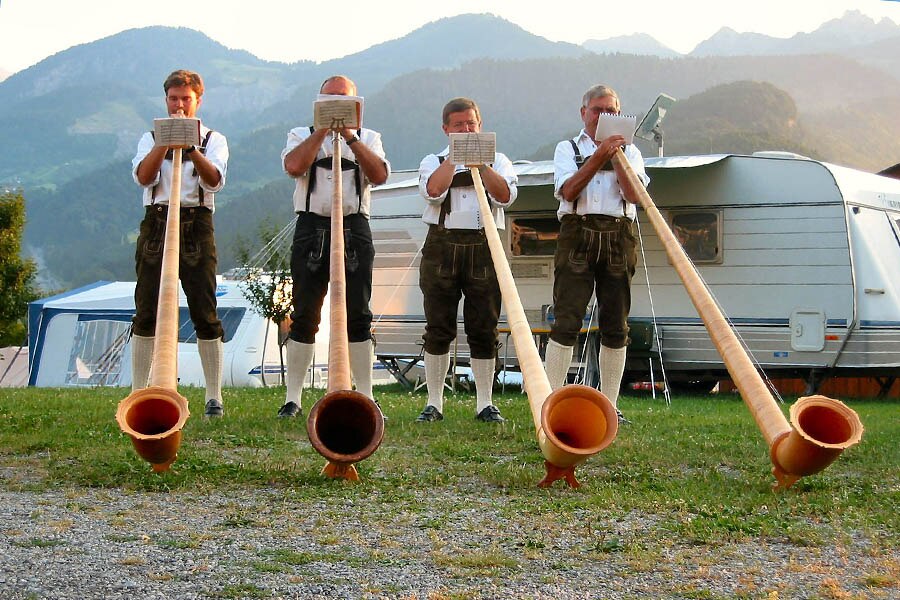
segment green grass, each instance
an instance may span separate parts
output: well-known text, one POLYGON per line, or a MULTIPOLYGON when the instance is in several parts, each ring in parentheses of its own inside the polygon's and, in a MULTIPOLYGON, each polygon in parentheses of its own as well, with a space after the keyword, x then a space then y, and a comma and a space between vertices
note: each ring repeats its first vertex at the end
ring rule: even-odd
MULTIPOLYGON (((524 520, 534 524, 526 537, 515 541, 524 552, 544 553, 554 521, 585 529, 583 552, 599 561, 612 552, 630 556, 640 570, 643 555, 670 536, 692 543, 708 545, 770 537, 809 547, 839 541, 850 531, 865 533, 882 549, 897 549, 900 526, 900 403, 895 400, 857 400, 847 403, 858 412, 866 428, 862 443, 846 452, 822 473, 802 479, 786 492, 774 493, 767 446, 743 402, 737 396, 676 397, 671 406, 645 396, 624 396, 619 405, 634 424, 622 427, 613 445, 578 468, 581 489, 535 487, 544 471, 526 398, 517 392, 494 396, 508 422, 499 426, 474 421, 474 396, 460 394, 446 398, 444 422, 429 424, 413 423, 426 398, 391 386, 375 389, 388 417, 384 440, 376 453, 358 465, 362 480, 359 485, 325 479, 319 473, 325 461, 308 444, 304 419, 275 419, 275 414, 283 398, 283 388, 225 390, 226 417, 221 420, 204 420, 202 389, 184 388, 193 415, 186 424, 177 461, 169 472, 154 475, 113 420, 116 406, 128 393, 123 389, 62 390, 25 388, 4 390, 0 399, 0 486, 13 490, 83 487, 162 492, 184 490, 196 493, 240 487, 281 489, 295 501, 361 498, 378 503, 383 514, 405 515, 415 527, 435 535, 457 524, 423 508, 420 491, 437 488, 459 499, 502 497, 493 509, 501 519, 524 520), (655 516, 654 538, 605 534, 604 524, 627 519, 634 511, 655 516)), ((222 506, 222 527, 267 527, 272 524, 255 512, 236 506, 222 506)), ((487 569, 500 558, 489 554, 455 556, 456 568, 487 569)), ((280 564, 306 560, 301 556, 270 556, 261 560, 280 564)), ((201 542, 189 538, 158 542, 190 548, 201 542)), ((304 408, 307 412, 317 394, 304 394, 304 408)))

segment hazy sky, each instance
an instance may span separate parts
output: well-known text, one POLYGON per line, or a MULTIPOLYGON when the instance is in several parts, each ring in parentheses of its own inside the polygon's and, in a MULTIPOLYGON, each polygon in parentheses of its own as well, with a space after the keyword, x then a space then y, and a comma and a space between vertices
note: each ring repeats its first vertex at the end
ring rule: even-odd
POLYGON ((337 58, 404 35, 433 20, 463 13, 493 13, 550 40, 577 43, 640 32, 649 34, 676 51, 687 52, 725 25, 741 32, 756 32, 787 38, 799 31, 812 31, 825 21, 842 16, 846 10, 856 9, 877 20, 885 16, 900 24, 900 2, 893 0, 695 0, 634 0, 618 3, 575 0, 560 2, 530 2, 526 0, 456 0, 446 4, 429 0, 346 0, 342 2, 303 0, 0 0, 0 70, 16 72, 64 49, 133 28, 155 25, 185 26, 196 29, 228 47, 244 49, 261 58, 286 62, 337 58))

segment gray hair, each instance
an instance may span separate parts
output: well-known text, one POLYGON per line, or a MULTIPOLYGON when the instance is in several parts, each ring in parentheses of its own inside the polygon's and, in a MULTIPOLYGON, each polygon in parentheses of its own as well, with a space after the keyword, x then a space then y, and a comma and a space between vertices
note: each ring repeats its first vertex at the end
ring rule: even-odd
POLYGON ((602 97, 613 97, 616 101, 617 107, 620 107, 620 101, 617 92, 610 87, 602 84, 597 84, 588 89, 583 96, 582 106, 586 108, 592 99, 602 97))

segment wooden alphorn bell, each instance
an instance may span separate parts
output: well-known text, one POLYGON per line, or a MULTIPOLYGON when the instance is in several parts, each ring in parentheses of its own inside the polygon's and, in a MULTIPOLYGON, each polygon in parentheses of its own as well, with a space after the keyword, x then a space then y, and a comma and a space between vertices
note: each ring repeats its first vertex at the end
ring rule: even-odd
POLYGON ((864 430, 857 413, 838 400, 819 395, 800 398, 790 409, 791 426, 706 287, 704 283, 644 187, 638 180, 622 151, 618 149, 612 159, 619 183, 627 198, 637 201, 646 213, 707 330, 728 371, 769 446, 773 474, 777 481, 774 489, 787 489, 801 477, 819 472, 833 462, 843 450, 859 442, 864 430))
POLYGON ((614 406, 608 398, 596 389, 581 385, 566 385, 553 392, 539 354, 511 272, 478 169, 472 166, 471 170, 485 232, 506 312, 508 324, 514 344, 540 447, 545 460, 546 475, 538 485, 546 488, 562 478, 571 487, 580 487, 573 470, 580 464, 609 445, 617 437, 618 419, 614 406))
POLYGON ((177 392, 177 364, 179 317, 178 295, 179 283, 180 229, 180 201, 182 170, 182 146, 173 149, 173 168, 162 259, 153 355, 149 387, 134 391, 117 406, 116 419, 122 431, 129 435, 138 454, 151 464, 154 472, 166 471, 175 460, 182 436, 181 430, 189 416, 188 400, 177 392))
POLYGON ((321 472, 328 477, 359 480, 355 464, 371 455, 380 445, 384 432, 384 418, 378 405, 362 393, 352 390, 349 362, 349 344, 347 328, 342 186, 341 151, 340 132, 333 130, 333 158, 332 169, 333 193, 331 211, 330 278, 330 329, 328 367, 328 381, 326 394, 313 405, 307 420, 307 429, 310 442, 314 449, 329 461, 321 472))

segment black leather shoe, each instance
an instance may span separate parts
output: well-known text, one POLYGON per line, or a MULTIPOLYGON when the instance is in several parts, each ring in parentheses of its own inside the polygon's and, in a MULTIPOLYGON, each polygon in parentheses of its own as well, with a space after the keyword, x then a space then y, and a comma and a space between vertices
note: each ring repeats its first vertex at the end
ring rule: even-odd
POLYGON ((429 422, 442 421, 444 417, 440 411, 435 407, 431 405, 427 405, 417 418, 415 422, 429 422))
POLYGON ((204 416, 209 417, 222 417, 224 412, 223 404, 219 400, 211 399, 206 402, 204 416))
POLYGON ((501 415, 499 409, 493 405, 487 405, 476 417, 476 419, 486 422, 503 422, 506 420, 501 415))
POLYGON ((296 417, 298 414, 302 414, 302 409, 300 405, 293 401, 289 401, 282 405, 279 410, 277 416, 280 418, 296 417))

